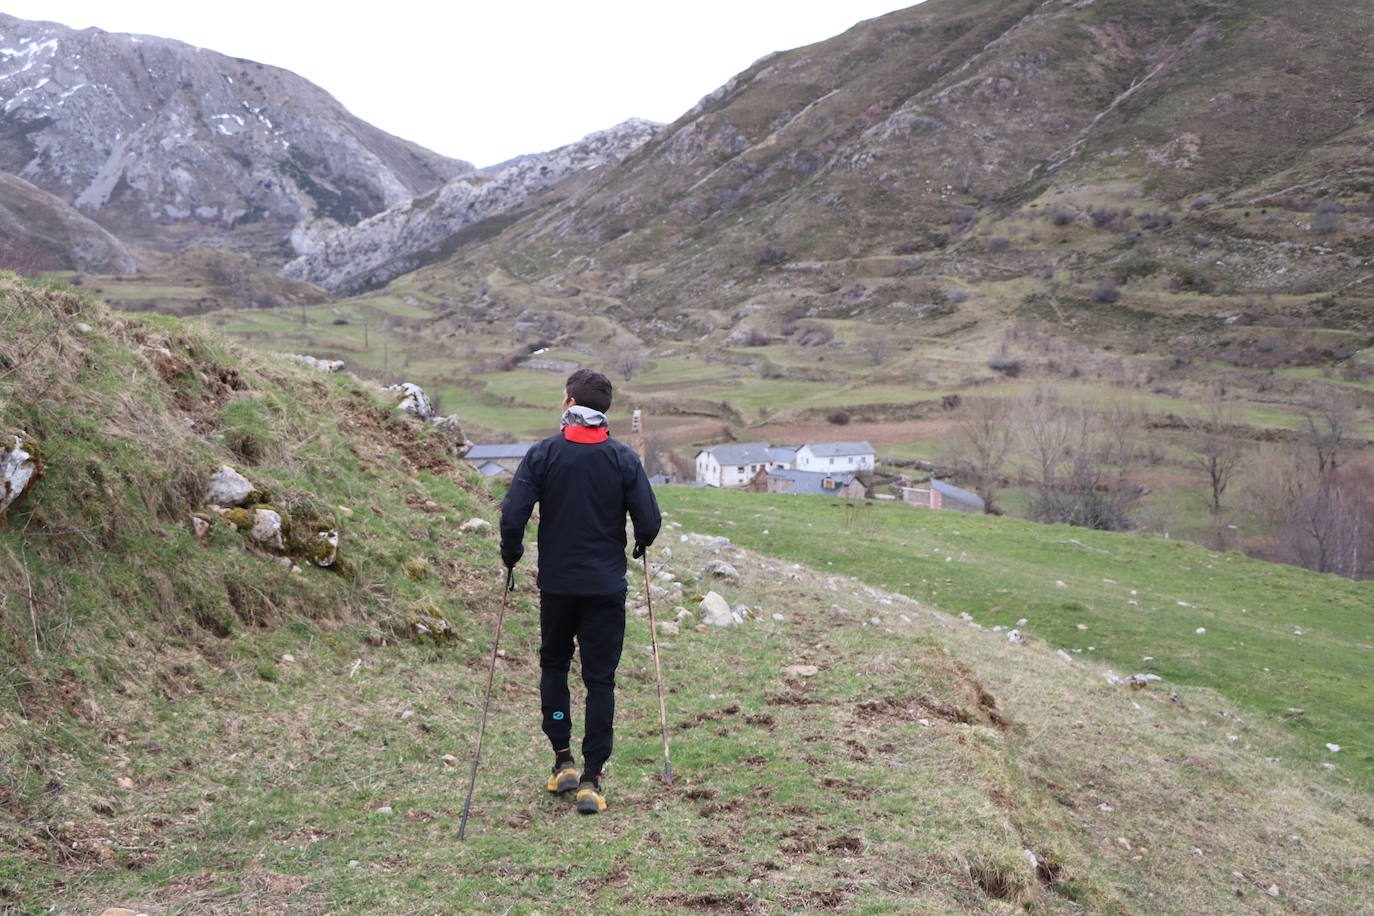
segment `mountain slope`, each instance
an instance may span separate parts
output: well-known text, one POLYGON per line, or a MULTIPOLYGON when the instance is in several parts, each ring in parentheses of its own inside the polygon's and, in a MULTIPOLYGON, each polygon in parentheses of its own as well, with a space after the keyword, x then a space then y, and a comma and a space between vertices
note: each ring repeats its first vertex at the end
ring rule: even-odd
POLYGON ((0 76, 7 98, 0 119, 0 167, 70 202, 122 238, 162 250, 176 250, 200 240, 224 237, 264 250, 277 243, 298 221, 323 215, 350 224, 433 188, 473 168, 385 133, 353 117, 322 89, 287 71, 229 57, 167 39, 82 30, 0 14, 0 76))
MULTIPOLYGON (((593 256, 598 269, 576 285, 620 299, 626 321, 656 316, 680 326, 683 311, 717 305, 723 288, 730 306, 781 293, 809 315, 897 322, 907 317, 888 306, 942 305, 922 326, 934 335, 988 328, 1015 312, 1059 323, 1042 292, 1086 306, 1095 281, 1127 282, 1119 303, 1098 308, 1096 333, 1139 316, 1194 312, 1193 330, 1233 303, 1198 306, 1195 295, 1307 295, 1339 290, 1357 300, 1330 318, 1347 329, 1368 317, 1374 225, 1366 158, 1374 138, 1374 78, 1367 47, 1349 48, 1349 28, 1374 28, 1369 5, 1339 0, 1303 7, 1277 2, 1040 2, 934 0, 859 25, 830 41, 765 58, 720 88, 623 164, 556 207, 515 224, 498 239, 455 255, 448 270, 431 272, 435 286, 484 274, 496 262, 539 284, 570 283, 593 256), (967 307, 941 301, 955 286, 982 292, 967 307), (1038 278, 1064 283, 995 287, 1038 278)), ((1136 322, 1129 333, 1158 346, 1177 333, 1177 324, 1136 322)))
POLYGON ((136 262, 126 247, 107 231, 58 198, 12 175, 0 171, 0 259, 0 267, 28 272, 39 270, 70 269, 91 273, 123 274, 136 272, 136 262))
POLYGON ((433 192, 391 208, 350 228, 319 222, 301 228, 291 239, 301 257, 289 263, 282 271, 283 276, 305 280, 338 292, 353 292, 383 283, 441 257, 445 252, 444 243, 468 227, 519 208, 536 195, 574 176, 614 165, 656 135, 661 126, 641 119, 633 119, 546 153, 522 156, 501 168, 484 169, 483 173, 459 177, 433 192))

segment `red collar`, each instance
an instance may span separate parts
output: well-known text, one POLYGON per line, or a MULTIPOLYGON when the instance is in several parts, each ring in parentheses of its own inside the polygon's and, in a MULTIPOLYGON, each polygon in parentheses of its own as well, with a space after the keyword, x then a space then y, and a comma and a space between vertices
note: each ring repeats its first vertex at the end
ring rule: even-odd
POLYGON ((609 429, 605 427, 592 427, 572 425, 562 427, 564 438, 568 441, 585 444, 601 443, 607 440, 609 436, 609 429))

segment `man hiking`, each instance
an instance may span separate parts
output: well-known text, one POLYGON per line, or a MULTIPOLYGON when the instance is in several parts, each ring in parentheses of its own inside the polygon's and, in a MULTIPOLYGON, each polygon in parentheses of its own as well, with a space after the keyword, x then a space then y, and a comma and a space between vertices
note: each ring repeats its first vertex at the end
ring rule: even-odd
POLYGON ((605 414, 612 402, 612 384, 603 374, 582 368, 566 379, 560 433, 536 443, 521 461, 501 508, 501 550, 504 566, 512 569, 523 555, 523 534, 535 502, 541 506, 537 537, 541 624, 540 683, 543 730, 551 742, 556 759, 546 787, 555 794, 575 791, 578 812, 595 815, 606 808, 600 781, 612 750, 615 673, 621 657, 625 629, 626 563, 625 521, 627 512, 634 526, 634 558, 639 558, 660 532, 661 516, 641 462, 628 446, 610 437, 605 414), (572 729, 568 675, 576 638, 586 695, 581 773, 570 750, 572 729))

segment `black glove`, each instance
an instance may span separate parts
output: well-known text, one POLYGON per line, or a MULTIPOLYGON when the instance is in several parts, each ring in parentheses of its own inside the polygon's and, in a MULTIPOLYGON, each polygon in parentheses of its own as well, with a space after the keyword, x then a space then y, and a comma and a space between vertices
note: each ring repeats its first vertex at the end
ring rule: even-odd
POLYGON ((523 547, 520 547, 509 553, 503 549, 502 552, 502 561, 504 566, 508 569, 513 569, 522 557, 524 552, 523 547))
POLYGON ((644 544, 637 542, 632 552, 632 557, 635 559, 639 559, 644 556, 647 548, 644 544))

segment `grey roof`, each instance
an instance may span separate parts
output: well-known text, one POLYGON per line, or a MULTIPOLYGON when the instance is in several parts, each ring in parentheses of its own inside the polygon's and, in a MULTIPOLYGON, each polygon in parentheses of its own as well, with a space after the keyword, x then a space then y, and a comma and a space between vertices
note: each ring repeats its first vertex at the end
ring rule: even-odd
POLYGON ((822 495, 832 494, 849 484, 853 479, 853 475, 788 469, 776 469, 768 472, 767 478, 792 481, 792 485, 783 492, 790 494, 822 495), (824 487, 824 481, 828 478, 834 481, 834 487, 829 489, 824 487))
POLYGON ((939 492, 945 497, 969 504, 980 509, 984 508, 984 501, 980 497, 973 493, 936 479, 932 477, 930 481, 931 487, 939 492))
POLYGON ((804 447, 809 448, 814 456, 821 457, 832 457, 869 454, 875 453, 873 447, 866 441, 859 441, 855 442, 831 442, 807 443, 804 447))
POLYGON ((512 473, 502 466, 493 461, 486 461, 476 467, 477 471, 484 476, 491 477, 512 473))
POLYGON ((770 461, 778 463, 785 463, 790 464, 795 463, 798 448, 791 446, 773 446, 768 449, 770 457, 770 461))
POLYGON ((714 456, 719 464, 723 466, 737 466, 751 464, 767 464, 770 460, 770 446, 765 442, 754 442, 752 443, 731 443, 707 447, 704 451, 714 456))
POLYGON ((470 462, 495 459, 523 458, 529 449, 537 443, 528 442, 526 443, 489 444, 477 444, 472 446, 463 458, 470 462))

